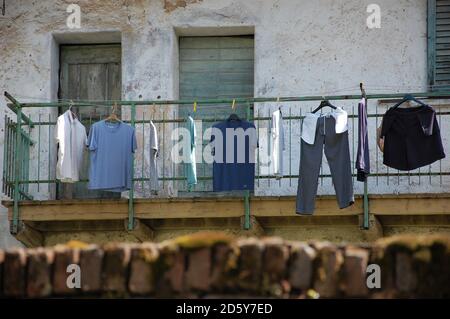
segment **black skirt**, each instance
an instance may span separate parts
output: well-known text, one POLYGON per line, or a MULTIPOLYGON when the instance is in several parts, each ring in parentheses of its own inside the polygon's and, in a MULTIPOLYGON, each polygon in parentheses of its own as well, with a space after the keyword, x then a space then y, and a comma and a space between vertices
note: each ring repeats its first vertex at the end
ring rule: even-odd
POLYGON ((380 136, 384 137, 384 156, 383 163, 392 168, 405 171, 412 170, 431 164, 441 159, 445 158, 441 137, 440 130, 434 109, 429 106, 418 106, 420 107, 400 108, 392 108, 387 111, 383 117, 382 131, 380 136))

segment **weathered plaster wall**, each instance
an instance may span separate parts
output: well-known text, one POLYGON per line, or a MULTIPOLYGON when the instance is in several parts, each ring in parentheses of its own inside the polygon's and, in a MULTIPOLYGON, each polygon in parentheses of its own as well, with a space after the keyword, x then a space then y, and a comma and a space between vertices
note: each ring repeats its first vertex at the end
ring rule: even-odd
MULTIPOLYGON (((255 29, 255 96, 290 96, 358 93, 357 86, 362 80, 370 93, 383 92, 426 91, 426 0, 377 1, 382 11, 382 29, 367 29, 366 24, 366 7, 372 1, 344 0, 295 1, 289 0, 269 1, 247 0, 139 0, 107 1, 67 0, 34 2, 19 0, 7 2, 6 15, 0 18, 0 43, 2 63, 0 67, 0 88, 7 90, 21 101, 47 101, 57 98, 57 42, 88 43, 108 42, 107 31, 120 33, 122 48, 122 95, 124 99, 174 99, 178 97, 178 57, 177 34, 218 35, 238 33, 242 30, 255 29), (65 22, 68 15, 66 8, 71 3, 79 4, 82 12, 81 29, 74 31, 68 29, 65 22)), ((396 185, 396 178, 389 181, 371 181, 370 191, 384 193, 400 192, 449 191, 449 180, 445 179, 442 187, 439 179, 433 179, 431 185, 413 180, 413 184, 396 185)), ((256 194, 295 194, 297 181, 285 180, 278 188, 263 181, 257 188, 256 194)), ((159 110, 146 109, 145 114, 158 118, 176 115, 176 107, 170 107, 164 114, 159 110)), ((298 147, 294 145, 291 151, 293 155, 290 165, 294 174, 298 169, 298 147)), ((53 191, 44 184, 39 191, 32 189, 37 198, 45 198, 53 191)), ((55 117, 55 113, 45 109, 31 111, 36 119, 38 115, 55 117)), ((333 193, 331 183, 325 181, 319 188, 319 193, 333 193)), ((174 185, 166 183, 162 195, 177 195, 174 185)), ((357 102, 338 103, 349 111, 357 102)), ((299 127, 292 127, 292 138, 298 140, 299 127)), ((160 163, 168 162, 170 154, 166 152, 160 157, 160 163)), ((5 99, 0 99, 1 117, 5 111, 5 99)), ((41 165, 41 176, 46 176, 48 164, 41 165)), ((48 149, 44 142, 41 156, 46 159, 48 149)), ((172 165, 165 165, 165 175, 171 174, 172 165)), ((373 143, 375 128, 373 124, 370 132, 373 143)), ((144 115, 144 109, 138 109, 138 117, 144 115)), ((375 147, 372 146, 372 159, 376 158, 375 147)), ((47 132, 43 132, 43 140, 48 139, 47 132)), ((292 115, 300 109, 293 106, 292 115)), ((147 168, 148 158, 144 157, 144 163, 147 168)), ((54 162, 50 166, 53 175, 54 162)), ((356 192, 362 191, 359 184, 356 192)), ((129 116, 126 109, 123 116, 129 116)), ((264 105, 264 113, 269 111, 264 105)), ((35 166, 30 173, 35 174, 35 166)), ((445 140, 448 146, 448 135, 445 140)), ((314 107, 316 103, 306 107, 314 107)))

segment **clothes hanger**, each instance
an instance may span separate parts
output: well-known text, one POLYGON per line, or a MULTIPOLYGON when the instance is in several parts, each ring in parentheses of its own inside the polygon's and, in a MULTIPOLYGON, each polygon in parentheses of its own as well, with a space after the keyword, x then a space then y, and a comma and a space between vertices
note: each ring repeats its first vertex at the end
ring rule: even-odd
POLYGON ((315 113, 324 107, 328 106, 336 111, 337 107, 333 105, 327 100, 322 100, 320 104, 312 113, 315 113))
POLYGON ((117 104, 117 102, 115 102, 112 108, 112 112, 111 113, 105 120, 105 121, 112 122, 120 122, 120 121, 116 114, 117 104))
POLYGON ((362 98, 363 98, 367 101, 366 93, 364 87, 363 88, 363 84, 361 81, 360 86, 360 87, 362 98))
POLYGON ((231 105, 233 113, 228 117, 228 120, 231 121, 239 121, 241 120, 235 112, 234 114, 236 102, 235 99, 233 99, 232 106, 231 105))
POLYGON ((69 109, 68 109, 71 113, 74 118, 77 119, 77 115, 72 111, 72 108, 74 104, 73 100, 70 100, 69 105, 69 109))
POLYGON ((280 97, 277 97, 278 109, 280 113, 281 116, 282 114, 280 102, 280 97))
POLYGON ((422 106, 427 106, 426 104, 412 96, 411 94, 406 94, 403 99, 403 100, 398 103, 392 107, 392 109, 399 108, 397 107, 404 103, 408 101, 412 101, 417 103, 421 105, 422 106))

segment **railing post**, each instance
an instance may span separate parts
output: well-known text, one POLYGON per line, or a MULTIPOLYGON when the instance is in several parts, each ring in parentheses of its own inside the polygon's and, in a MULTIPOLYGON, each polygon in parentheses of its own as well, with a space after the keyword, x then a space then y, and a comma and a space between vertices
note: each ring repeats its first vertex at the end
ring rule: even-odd
MULTIPOLYGON (((251 226, 250 223, 250 191, 245 189, 244 194, 244 228, 245 230, 249 230, 251 226)), ((250 121, 251 119, 251 104, 248 102, 246 106, 247 120, 250 121)))
POLYGON ((363 229, 368 230, 369 228, 369 209, 368 190, 368 184, 367 177, 366 180, 364 182, 364 186, 363 205, 363 211, 364 209, 363 218, 363 229))
POLYGON ((249 190, 245 190, 244 193, 244 228, 245 230, 249 230, 250 228, 250 194, 249 190))
MULTIPOLYGON (((131 176, 132 180, 129 192, 128 211, 128 229, 129 231, 133 230, 135 225, 134 224, 134 153, 132 154, 131 171, 131 176)), ((135 121, 136 113, 135 104, 131 104, 131 124, 135 129, 135 121)))
POLYGON ((16 156, 15 154, 14 173, 14 194, 13 201, 14 199, 13 212, 13 218, 11 228, 11 234, 17 234, 18 230, 19 220, 19 210, 20 190, 19 185, 20 187, 19 181, 21 170, 21 161, 22 163, 21 155, 22 157, 21 150, 21 138, 22 140, 21 131, 22 113, 22 109, 21 105, 17 101, 16 106, 17 113, 16 135, 15 144, 15 148, 16 156))

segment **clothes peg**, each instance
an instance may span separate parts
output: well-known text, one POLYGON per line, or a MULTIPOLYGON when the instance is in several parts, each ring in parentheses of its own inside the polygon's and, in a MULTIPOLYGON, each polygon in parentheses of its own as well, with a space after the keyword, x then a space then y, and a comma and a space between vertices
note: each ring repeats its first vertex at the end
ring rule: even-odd
POLYGON ((235 108, 235 104, 236 100, 234 99, 233 98, 232 105, 232 109, 234 112, 235 108))
POLYGON ((197 101, 194 101, 193 108, 193 112, 196 113, 197 107, 197 101))

